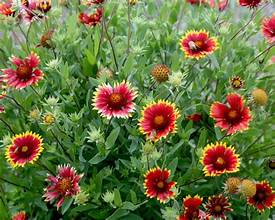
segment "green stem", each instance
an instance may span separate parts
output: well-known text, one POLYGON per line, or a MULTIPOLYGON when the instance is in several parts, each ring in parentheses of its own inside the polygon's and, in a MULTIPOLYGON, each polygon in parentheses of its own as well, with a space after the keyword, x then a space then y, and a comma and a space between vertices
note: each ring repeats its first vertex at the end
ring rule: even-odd
POLYGON ((16 134, 9 124, 3 119, 1 117, 0 120, 12 133, 14 136, 16 134))

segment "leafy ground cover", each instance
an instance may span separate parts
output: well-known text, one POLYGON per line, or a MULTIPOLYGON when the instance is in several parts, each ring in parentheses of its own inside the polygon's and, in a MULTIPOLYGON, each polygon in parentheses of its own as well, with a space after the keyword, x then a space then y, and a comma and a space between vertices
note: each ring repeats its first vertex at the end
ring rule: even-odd
POLYGON ((257 0, 222 1, 202 0, 171 1, 103 0, 72 1, 28 0, 0 0, 0 133, 1 137, 0 156, 0 219, 100 219, 115 220, 164 219, 168 220, 201 219, 243 219, 264 220, 274 217, 275 195, 273 189, 275 185, 274 176, 275 159, 274 126, 275 19, 272 2, 257 0))

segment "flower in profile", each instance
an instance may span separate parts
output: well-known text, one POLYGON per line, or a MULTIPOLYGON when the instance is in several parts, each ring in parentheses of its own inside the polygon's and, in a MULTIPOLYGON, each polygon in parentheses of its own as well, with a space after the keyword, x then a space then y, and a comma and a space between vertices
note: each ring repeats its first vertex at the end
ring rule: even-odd
POLYGON ((153 102, 145 106, 142 112, 142 116, 140 120, 139 121, 139 130, 144 134, 150 139, 154 141, 158 141, 160 138, 165 137, 170 133, 172 133, 176 132, 177 127, 176 125, 176 121, 179 117, 179 113, 177 107, 176 109, 175 105, 170 103, 170 102, 162 100, 157 101, 159 102, 153 102))
POLYGON ((23 18, 24 20, 28 22, 32 22, 39 19, 43 18, 43 15, 41 13, 37 13, 38 8, 38 4, 37 0, 22 0, 21 6, 21 10, 20 14, 23 18))
POLYGON ((38 0, 37 5, 37 9, 44 13, 46 13, 51 9, 52 5, 51 0, 38 0))
POLYGON ((254 89, 251 93, 253 100, 253 102, 257 105, 263 106, 267 104, 268 100, 268 96, 265 90, 257 88, 258 89, 254 89))
POLYGON ((238 90, 236 89, 241 89, 244 85, 244 81, 238 76, 235 76, 230 79, 230 84, 232 88, 238 90))
POLYGON ((239 192, 239 188, 241 184, 242 181, 241 180, 239 177, 231 177, 227 179, 225 183, 225 192, 228 193, 233 194, 237 194, 239 192))
POLYGON ((252 8, 258 7, 261 2, 261 0, 239 0, 239 4, 242 6, 252 8))
POLYGON ((259 212, 262 212, 266 210, 264 209, 269 209, 273 207, 275 207, 275 194, 272 189, 272 188, 267 181, 263 181, 261 182, 256 184, 256 194, 253 196, 248 198, 248 204, 255 207, 259 212))
POLYGON ((124 81, 119 84, 116 84, 113 88, 112 86, 108 84, 109 85, 104 84, 98 87, 94 93, 93 103, 94 109, 96 109, 101 115, 102 116, 106 117, 109 119, 113 117, 122 118, 128 118, 135 109, 134 104, 134 102, 133 102, 137 95, 137 93, 133 88, 132 89, 130 84, 124 81))
POLYGON ((8 146, 6 150, 6 157, 9 163, 14 167, 24 167, 26 163, 30 163, 32 164, 37 160, 44 148, 42 147, 43 143, 42 142, 42 138, 38 135, 32 132, 26 132, 21 134, 13 136, 11 145, 8 146))
POLYGON ((104 3, 105 0, 86 0, 86 3, 84 0, 84 4, 87 5, 91 6, 92 5, 98 5, 104 3))
POLYGON ((209 33, 203 30, 199 31, 190 31, 188 32, 181 38, 180 43, 181 49, 185 54, 186 57, 191 58, 199 59, 213 53, 218 47, 217 39, 214 37, 209 37, 209 33))
POLYGON ((14 15, 15 12, 12 7, 13 0, 9 0, 5 2, 2 2, 1 0, 0 5, 0 14, 7 16, 11 16, 14 15))
POLYGON ((195 122, 200 122, 202 119, 202 115, 199 113, 193 113, 195 114, 188 115, 186 118, 187 120, 195 122))
POLYGON ((72 197, 76 195, 80 192, 79 182, 82 178, 82 174, 78 175, 75 169, 69 165, 59 165, 57 169, 57 174, 56 176, 50 175, 49 174, 45 181, 49 182, 49 186, 48 187, 44 189, 46 193, 42 196, 45 197, 46 202, 54 200, 58 200, 56 204, 58 210, 61 207, 67 197, 72 197))
POLYGON ((243 179, 245 180, 242 180, 238 190, 239 194, 240 193, 245 197, 251 197, 255 195, 256 193, 256 185, 254 181, 247 179, 243 179))
POLYGON ((229 207, 231 207, 231 203, 229 203, 228 198, 223 196, 222 194, 218 195, 215 195, 208 198, 208 201, 206 205, 205 206, 207 215, 210 217, 212 217, 215 219, 226 219, 225 213, 233 210, 229 207))
POLYGON ((174 197, 175 193, 171 190, 176 184, 176 182, 168 180, 170 176, 170 170, 165 169, 161 169, 158 167, 159 168, 154 168, 149 170, 144 176, 145 178, 144 185, 145 191, 146 189, 145 195, 150 198, 155 198, 161 202, 162 203, 163 203, 167 202, 170 198, 174 197))
POLYGON ((228 105, 219 102, 215 102, 211 105, 210 112, 210 117, 211 117, 216 121, 215 125, 223 130, 227 130, 227 135, 230 135, 235 133, 239 131, 242 131, 248 129, 250 120, 251 120, 251 116, 249 107, 245 106, 244 103, 242 96, 241 96, 237 94, 234 93, 227 95, 226 100, 227 98, 228 105))
POLYGON ((40 60, 38 56, 34 53, 32 52, 29 56, 24 59, 23 60, 19 58, 14 56, 11 58, 11 62, 16 66, 16 69, 2 69, 3 74, 4 72, 6 82, 8 86, 13 87, 17 89, 22 89, 31 85, 37 84, 43 77, 43 73, 42 72, 38 67, 40 60))
POLYGON ((100 23, 103 15, 103 9, 101 8, 97 8, 95 13, 94 11, 94 13, 89 15, 85 13, 80 13, 79 18, 80 22, 86 25, 91 26, 95 26, 100 23))
POLYGON ((262 24, 262 32, 264 36, 268 41, 270 43, 274 43, 275 41, 275 14, 272 14, 274 15, 268 18, 263 19, 262 24))
POLYGON ((187 3, 194 5, 201 5, 207 3, 207 0, 186 0, 187 3))
POLYGON ((203 151, 203 154, 201 158, 201 162, 204 166, 203 170, 206 176, 218 176, 225 173, 233 173, 238 171, 239 170, 240 162, 239 155, 235 153, 235 149, 231 146, 227 146, 226 143, 218 142, 214 143, 216 144, 211 144, 206 146, 203 151))
POLYGON ((25 212, 26 211, 21 211, 12 216, 12 220, 27 220, 27 216, 25 212))
POLYGON ((154 66, 151 71, 151 74, 155 80, 159 83, 167 81, 169 77, 169 75, 171 71, 166 65, 162 64, 158 64, 154 66))
POLYGON ((204 212, 198 208, 202 205, 203 199, 197 195, 193 197, 192 197, 189 195, 183 199, 183 203, 184 211, 178 218, 178 220, 182 220, 197 219, 204 219, 204 212))
POLYGON ((53 48, 53 44, 52 39, 54 31, 55 30, 52 30, 48 31, 41 36, 40 40, 40 44, 37 45, 37 47, 42 47, 46 48, 50 49, 48 48, 53 48))
POLYGON ((218 2, 217 4, 215 0, 209 0, 208 2, 211 8, 216 8, 216 7, 220 10, 218 11, 222 11, 226 9, 229 4, 229 0, 218 0, 218 2))

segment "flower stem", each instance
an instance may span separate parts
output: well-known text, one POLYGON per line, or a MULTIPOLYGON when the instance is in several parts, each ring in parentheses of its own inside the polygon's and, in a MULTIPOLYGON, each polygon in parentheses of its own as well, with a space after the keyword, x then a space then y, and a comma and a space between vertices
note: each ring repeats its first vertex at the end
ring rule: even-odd
POLYGON ((30 86, 31 88, 37 96, 41 99, 42 99, 42 97, 32 85, 30 86))
POLYGON ((19 107, 25 112, 26 112, 26 109, 14 98, 10 96, 6 95, 5 97, 10 99, 19 107))
POLYGON ((12 133, 14 136, 16 134, 9 124, 3 119, 1 117, 0 120, 12 133))
POLYGON ((116 69, 117 72, 119 68, 118 69, 118 64, 115 51, 112 41, 112 39, 111 39, 109 34, 108 33, 107 27, 106 24, 104 17, 102 21, 103 23, 103 25, 106 35, 107 38, 111 47, 114 60, 116 69))
POLYGON ((5 179, 2 177, 0 177, 1 182, 2 181, 10 184, 24 189, 28 191, 30 191, 30 188, 26 187, 27 186, 20 185, 9 180, 5 179))

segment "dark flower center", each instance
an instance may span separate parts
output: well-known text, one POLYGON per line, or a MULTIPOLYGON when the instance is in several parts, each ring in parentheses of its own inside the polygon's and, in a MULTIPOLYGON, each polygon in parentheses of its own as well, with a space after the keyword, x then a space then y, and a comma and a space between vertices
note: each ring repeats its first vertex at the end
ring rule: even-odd
POLYGON ((224 165, 225 164, 225 160, 221 157, 218 157, 216 161, 216 164, 219 165, 224 165))
POLYGON ((31 77, 32 73, 32 68, 28 66, 24 65, 22 65, 18 67, 17 70, 17 76, 21 79, 27 79, 31 77))
POLYGON ((189 44, 189 48, 192 50, 196 51, 197 50, 202 49, 203 45, 203 41, 199 40, 195 40, 197 41, 191 41, 187 44, 189 44))
POLYGON ((162 115, 157 115, 156 117, 155 115, 153 122, 155 129, 160 129, 158 130, 165 128, 167 123, 166 118, 162 115))
POLYGON ((275 169, 275 160, 271 160, 270 162, 269 160, 269 168, 271 169, 275 169))
POLYGON ((164 187, 164 182, 163 181, 159 181, 157 184, 157 186, 160 190, 161 189, 164 187))
POLYGON ((220 205, 216 205, 214 208, 214 210, 216 213, 220 213, 222 211, 222 207, 220 205))
POLYGON ((124 99, 123 101, 123 96, 121 94, 117 93, 112 93, 109 98, 109 105, 113 108, 117 108, 117 109, 121 108, 121 105, 123 105, 124 99))
POLYGON ((238 112, 235 110, 230 110, 228 113, 228 117, 233 120, 237 118, 238 116, 238 112))
POLYGON ((59 184, 58 187, 61 192, 65 192, 71 188, 71 182, 70 178, 64 178, 60 180, 58 184, 59 184))

